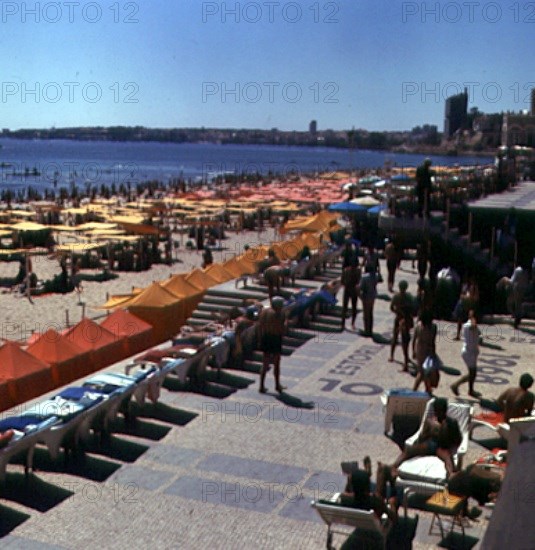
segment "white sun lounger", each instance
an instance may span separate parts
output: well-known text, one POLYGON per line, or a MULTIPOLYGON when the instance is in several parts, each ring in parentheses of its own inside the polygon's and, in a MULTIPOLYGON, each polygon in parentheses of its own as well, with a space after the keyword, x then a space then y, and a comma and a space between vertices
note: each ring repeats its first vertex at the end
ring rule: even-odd
POLYGON ((4 448, 0 449, 0 482, 5 479, 7 465, 12 458, 26 451, 25 474, 33 468, 33 457, 35 447, 41 437, 52 429, 52 427, 62 422, 58 417, 52 416, 38 422, 30 424, 24 427, 24 431, 19 430, 19 424, 24 415, 4 420, 2 430, 13 429, 15 435, 4 448), (16 422, 17 426, 13 428, 9 428, 10 420, 16 422))
POLYGON ((53 414, 63 421, 54 425, 48 430, 41 432, 37 438, 37 443, 44 444, 47 448, 53 461, 57 458, 61 446, 68 437, 72 438, 75 449, 81 440, 87 439, 91 425, 97 414, 103 410, 107 404, 107 400, 101 394, 93 394, 95 397, 95 404, 91 406, 85 407, 74 401, 70 401, 62 399, 54 399, 39 403, 30 409, 26 414, 39 414, 45 412, 49 414, 53 414))
POLYGON ((359 529, 376 534, 381 542, 381 548, 386 548, 386 540, 392 524, 387 518, 380 520, 373 510, 364 510, 338 505, 338 499, 341 494, 337 493, 328 502, 311 501, 311 505, 318 513, 327 526, 327 537, 326 546, 329 550, 333 548, 332 544, 333 534, 337 533, 347 535, 351 533, 347 531, 334 531, 333 525, 341 525, 355 529, 359 529))

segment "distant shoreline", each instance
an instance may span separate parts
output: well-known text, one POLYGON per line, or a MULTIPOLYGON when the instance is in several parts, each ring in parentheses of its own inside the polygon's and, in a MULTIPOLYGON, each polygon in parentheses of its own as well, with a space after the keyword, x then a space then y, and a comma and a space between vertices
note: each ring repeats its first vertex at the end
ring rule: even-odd
POLYGON ((189 141, 163 140, 155 138, 137 138, 133 137, 121 139, 113 139, 102 136, 66 136, 62 135, 52 136, 29 135, 24 131, 24 135, 12 135, 0 134, 0 139, 36 141, 61 141, 84 142, 115 143, 154 143, 184 145, 201 145, 206 144, 222 146, 242 146, 281 147, 285 148, 302 147, 313 149, 331 149, 353 151, 359 151, 379 153, 388 153, 404 155, 414 155, 458 157, 492 157, 496 156, 496 150, 485 150, 481 151, 469 150, 457 151, 439 146, 418 148, 392 147, 383 149, 365 148, 352 148, 346 145, 334 145, 302 143, 297 144, 283 143, 266 143, 262 141, 241 143, 232 141, 224 142, 216 140, 193 140, 189 141))

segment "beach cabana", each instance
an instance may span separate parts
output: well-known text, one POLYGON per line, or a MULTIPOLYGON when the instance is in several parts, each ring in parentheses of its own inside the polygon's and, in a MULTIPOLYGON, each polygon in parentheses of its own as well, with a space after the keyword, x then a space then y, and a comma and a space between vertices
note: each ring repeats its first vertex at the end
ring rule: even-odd
POLYGON ((90 372, 90 365, 87 364, 90 360, 90 355, 53 329, 48 329, 45 333, 41 334, 26 350, 28 353, 46 363, 50 364, 52 372, 52 377, 55 387, 62 386, 80 378, 90 372))
POLYGON ((243 265, 238 261, 236 257, 234 257, 222 264, 224 268, 227 272, 231 273, 234 278, 240 277, 245 273, 244 269, 245 269, 243 265))
POLYGON ((162 282, 162 287, 169 291, 178 298, 180 298, 183 304, 183 312, 186 319, 189 318, 198 305, 202 300, 204 292, 195 286, 191 284, 186 280, 187 274, 177 274, 162 282))
POLYGON ((135 315, 150 324, 153 328, 154 343, 161 343, 175 334, 178 330, 186 321, 184 301, 177 297, 168 290, 162 287, 160 283, 155 282, 123 305, 126 308, 135 315))
POLYGON ((230 280, 234 278, 232 274, 228 272, 218 263, 214 263, 205 268, 205 273, 216 280, 219 284, 230 280))
POLYGON ((104 320, 100 325, 102 327, 113 334, 118 339, 120 339, 123 350, 123 358, 132 356, 150 347, 154 341, 152 325, 143 320, 132 313, 124 309, 117 309, 104 320))
POLYGON ((9 409, 16 404, 12 402, 9 391, 8 381, 0 378, 0 412, 9 409))
MULTIPOLYGON (((9 399, 8 403, 12 406, 28 401, 53 389, 54 387, 50 365, 44 362, 23 350, 18 343, 11 342, 7 342, 0 347, 0 384, 6 382, 9 399)), ((5 409, 4 404, 2 400, 2 408, 5 409)))
POLYGON ((199 289, 199 290, 204 291, 220 283, 203 270, 199 268, 196 268, 189 273, 186 277, 186 281, 199 289))
POLYGON ((83 318, 78 324, 74 326, 64 333, 65 337, 84 351, 90 354, 91 360, 88 365, 88 370, 87 374, 94 372, 119 361, 123 358, 123 350, 122 337, 116 337, 114 334, 95 322, 87 318, 83 318))

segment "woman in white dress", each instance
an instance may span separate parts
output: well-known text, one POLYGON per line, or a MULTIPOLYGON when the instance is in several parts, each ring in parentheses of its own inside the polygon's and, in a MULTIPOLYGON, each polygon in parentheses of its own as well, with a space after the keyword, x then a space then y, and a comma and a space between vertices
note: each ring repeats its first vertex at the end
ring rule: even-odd
POLYGON ((479 353, 479 348, 480 332, 477 326, 477 322, 474 310, 470 310, 468 320, 462 327, 463 345, 461 355, 468 369, 468 374, 464 375, 456 382, 450 386, 453 392, 457 397, 459 394, 459 386, 468 381, 469 389, 469 395, 478 399, 482 394, 474 390, 474 385, 477 374, 477 361, 479 353))

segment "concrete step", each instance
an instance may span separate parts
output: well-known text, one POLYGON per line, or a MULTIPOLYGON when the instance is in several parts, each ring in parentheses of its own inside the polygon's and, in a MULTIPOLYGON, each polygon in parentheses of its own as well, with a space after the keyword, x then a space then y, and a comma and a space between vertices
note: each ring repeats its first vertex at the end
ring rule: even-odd
POLYGON ((338 333, 342 332, 341 327, 341 320, 339 320, 338 325, 339 326, 335 326, 331 324, 326 324, 318 322, 310 322, 308 328, 308 329, 316 332, 329 333, 338 333))
POLYGON ((204 303, 204 302, 197 305, 197 310, 208 312, 219 312, 221 311, 227 313, 231 311, 234 308, 240 306, 234 306, 222 304, 210 303, 204 303))
MULTIPOLYGON (((262 362, 255 361, 251 360, 248 359, 243 362, 242 368, 235 370, 240 370, 240 371, 258 374, 261 372, 262 366, 262 362)), ((230 368, 232 369, 232 365, 230 368)))
POLYGON ((296 339, 302 340, 303 343, 313 338, 317 335, 314 331, 308 329, 300 328, 294 328, 290 327, 287 332, 287 336, 296 339))
POLYGON ((193 313, 192 312, 191 318, 196 319, 204 319, 206 323, 215 320, 213 314, 213 312, 196 309, 193 313))
POLYGON ((296 349, 303 345, 304 341, 303 339, 298 338, 294 338, 290 336, 285 335, 283 338, 283 345, 288 347, 291 348, 296 349))
POLYGON ((324 325, 333 326, 339 326, 341 323, 341 314, 337 316, 316 315, 315 321, 311 321, 324 325))
POLYGON ((262 292, 254 291, 248 287, 245 289, 240 288, 238 289, 217 289, 213 288, 209 290, 209 294, 212 298, 218 296, 223 298, 240 299, 238 300, 249 299, 255 299, 262 300, 266 298, 267 294, 267 288, 262 288, 262 292))
POLYGON ((226 297, 222 296, 214 295, 207 293, 203 298, 203 304, 210 304, 225 305, 231 307, 235 306, 240 307, 244 301, 236 296, 236 298, 232 297, 226 297))

